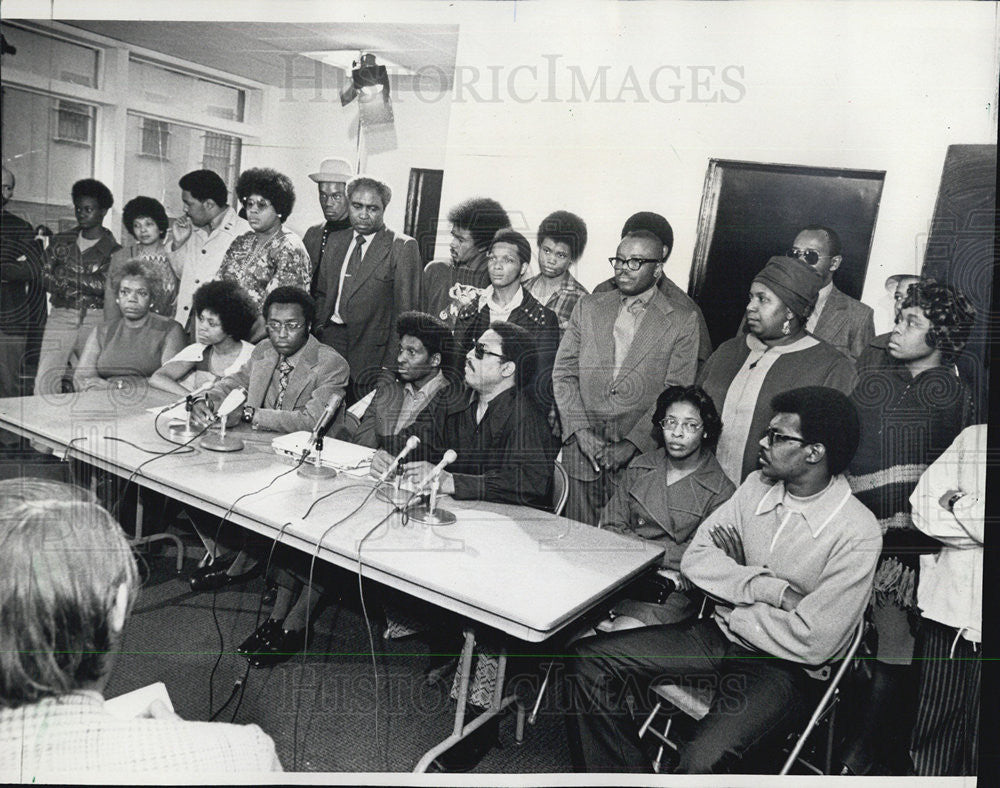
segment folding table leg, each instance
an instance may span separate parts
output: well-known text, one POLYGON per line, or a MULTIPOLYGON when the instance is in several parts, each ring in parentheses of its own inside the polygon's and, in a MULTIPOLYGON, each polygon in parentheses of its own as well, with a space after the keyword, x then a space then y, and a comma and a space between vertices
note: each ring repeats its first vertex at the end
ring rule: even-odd
POLYGON ((183 543, 176 535, 167 533, 160 533, 144 536, 142 531, 144 510, 142 494, 139 490, 137 497, 135 520, 135 537, 130 540, 130 544, 135 547, 162 540, 172 541, 177 549, 176 566, 177 573, 182 573, 185 554, 183 543))
POLYGON ((459 673, 459 685, 454 727, 452 732, 447 738, 427 751, 418 762, 413 771, 417 773, 425 772, 436 757, 498 715, 517 700, 515 694, 503 698, 503 687, 507 662, 506 650, 502 651, 498 660, 497 682, 489 709, 483 712, 466 724, 465 719, 465 711, 471 677, 472 658, 475 644, 475 633, 471 626, 464 629, 464 645, 458 669, 459 673))

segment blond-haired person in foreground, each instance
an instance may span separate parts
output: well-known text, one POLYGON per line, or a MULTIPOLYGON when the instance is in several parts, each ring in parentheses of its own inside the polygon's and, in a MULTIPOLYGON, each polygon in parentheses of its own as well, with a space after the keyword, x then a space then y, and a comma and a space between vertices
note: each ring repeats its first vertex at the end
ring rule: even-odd
POLYGON ((0 665, 0 781, 51 780, 57 774, 74 781, 92 781, 99 776, 119 777, 142 772, 201 782, 212 773, 281 771, 272 739, 257 726, 184 721, 158 699, 135 719, 120 719, 106 710, 103 694, 138 587, 137 564, 118 524, 84 489, 49 480, 24 478, 0 481, 0 665))

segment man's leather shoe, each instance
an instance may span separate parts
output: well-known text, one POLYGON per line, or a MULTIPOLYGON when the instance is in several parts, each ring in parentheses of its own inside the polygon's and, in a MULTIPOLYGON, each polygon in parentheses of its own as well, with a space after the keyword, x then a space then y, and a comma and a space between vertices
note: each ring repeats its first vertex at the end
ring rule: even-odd
MULTIPOLYGON (((435 758, 429 766, 429 772, 468 772, 475 768, 490 750, 499 743, 499 727, 500 717, 496 716, 472 733, 435 758)), ((471 708, 467 713, 467 717, 474 715, 477 710, 471 708)))
POLYGON ((286 661, 302 650, 305 644, 306 630, 286 630, 278 626, 266 637, 262 638, 260 645, 251 653, 244 654, 252 666, 258 668, 269 667, 286 661))
POLYGON ((217 560, 211 564, 195 571, 190 578, 190 585, 193 591, 199 592, 218 589, 242 583, 259 575, 263 569, 258 563, 246 571, 237 575, 229 575, 228 570, 236 556, 224 561, 217 560))

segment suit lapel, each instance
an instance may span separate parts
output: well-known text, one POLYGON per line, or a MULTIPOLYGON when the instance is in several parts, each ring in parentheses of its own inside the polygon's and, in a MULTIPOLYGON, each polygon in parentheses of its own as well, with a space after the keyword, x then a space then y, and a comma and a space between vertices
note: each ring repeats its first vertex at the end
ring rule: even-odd
POLYGON ((318 341, 310 337, 301 355, 290 374, 286 388, 283 402, 293 408, 298 404, 298 400, 310 379, 313 368, 317 361, 316 347, 311 344, 318 341))
POLYGON ((391 248, 392 240, 392 232, 384 228, 368 237, 367 248, 363 250, 363 257, 358 270, 351 272, 351 276, 344 279, 344 291, 341 297, 341 309, 348 303, 353 294, 371 277, 376 269, 382 265, 391 248))
POLYGON ((817 321, 814 333, 822 332, 823 336, 836 337, 841 330, 846 330, 849 316, 846 303, 842 293, 834 286, 817 321))
POLYGON ((664 333, 671 324, 667 315, 672 309, 664 296, 657 290, 654 297, 650 299, 642 319, 637 327, 635 336, 619 371, 616 379, 625 375, 635 368, 652 349, 662 343, 664 333))
POLYGON ((325 320, 333 313, 333 307, 336 302, 340 273, 348 247, 353 239, 353 231, 349 230, 334 232, 330 237, 325 248, 321 265, 325 263, 326 275, 326 296, 329 306, 320 317, 325 320))
POLYGON ((592 352, 606 357, 600 361, 599 369, 605 372, 609 380, 613 377, 614 365, 614 325, 621 302, 616 292, 615 297, 607 298, 594 313, 594 336, 597 341, 597 346, 592 352))

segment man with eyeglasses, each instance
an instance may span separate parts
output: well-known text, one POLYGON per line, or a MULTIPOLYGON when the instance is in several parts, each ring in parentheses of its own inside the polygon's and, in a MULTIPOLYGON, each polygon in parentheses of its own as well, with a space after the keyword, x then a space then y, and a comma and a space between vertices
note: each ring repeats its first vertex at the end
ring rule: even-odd
POLYGON ((811 334, 827 342, 855 361, 875 337, 874 312, 870 307, 840 291, 833 282, 833 274, 842 264, 841 243, 836 231, 821 225, 811 225, 802 229, 796 236, 787 256, 798 259, 818 273, 824 279, 816 304, 805 325, 806 330, 811 334))
POLYGON ((459 456, 441 475, 441 492, 463 499, 479 499, 545 508, 549 506, 554 462, 557 451, 543 412, 528 393, 535 379, 536 352, 534 340, 526 329, 506 321, 495 321, 479 336, 465 355, 464 377, 471 396, 449 406, 422 412, 413 426, 386 440, 385 447, 390 454, 395 455, 411 435, 419 435, 423 441, 403 470, 404 478, 417 483, 450 448, 459 456))
MULTIPOLYGON (((664 272, 657 282, 657 287, 678 310, 690 310, 695 313, 698 323, 698 360, 699 370, 711 355, 713 348, 706 321, 698 304, 664 272)), ((621 239, 635 230, 649 230, 662 241, 662 259, 665 264, 674 246, 674 237, 672 227, 667 219, 658 213, 647 211, 641 211, 630 216, 623 225, 620 235, 621 239)), ((594 287, 593 293, 611 292, 617 289, 616 278, 612 277, 594 287)))
POLYGON ((334 394, 344 395, 350 370, 342 356, 310 335, 315 313, 315 303, 305 291, 291 285, 275 288, 266 298, 262 309, 268 340, 257 344, 246 364, 234 374, 223 377, 194 406, 191 419, 200 427, 214 420, 216 409, 231 391, 242 387, 248 391, 246 405, 228 416, 228 424, 235 425, 241 421, 258 430, 288 433, 312 429, 334 394))
POLYGON ((639 741, 637 725, 625 703, 625 687, 645 687, 654 682, 712 679, 718 685, 707 715, 700 720, 680 752, 676 773, 747 772, 749 759, 783 741, 788 732, 803 724, 825 689, 830 665, 843 657, 867 606, 882 540, 880 527, 871 512, 853 496, 844 473, 859 443, 859 415, 848 399, 836 390, 818 386, 790 390, 772 399, 773 416, 760 443, 760 471, 752 473, 736 492, 700 525, 680 564, 683 575, 717 601, 712 618, 613 633, 579 641, 568 665, 567 684, 571 706, 566 718, 571 754, 576 770, 603 772, 651 772, 651 764, 639 741))
POLYGON ((698 364, 698 328, 696 314, 671 302, 656 286, 662 275, 662 244, 660 238, 646 229, 626 234, 610 262, 614 269, 617 290, 585 296, 578 302, 559 347, 553 372, 553 385, 562 428, 563 462, 570 479, 566 516, 595 526, 616 485, 621 471, 635 455, 656 448, 649 427, 658 394, 669 385, 692 385, 698 364))
POLYGON ((329 158, 322 162, 318 172, 310 173, 309 178, 317 183, 319 203, 326 221, 308 228, 302 238, 312 264, 312 271, 310 293, 316 293, 317 277, 321 261, 325 257, 331 233, 351 228, 346 190, 346 185, 354 176, 354 169, 345 158, 329 158))
POLYGON ((456 345, 460 354, 466 354, 477 339, 495 321, 510 322, 527 330, 535 343, 537 352, 535 377, 529 392, 546 414, 553 408, 554 402, 551 391, 551 373, 560 339, 558 318, 552 310, 543 306, 522 286, 521 277, 531 260, 531 246, 523 235, 511 229, 501 229, 494 237, 487 256, 487 267, 490 283, 477 300, 459 312, 455 327, 456 345))
MULTIPOLYGON (((215 421, 217 408, 231 391, 241 387, 247 391, 246 404, 227 415, 227 426, 235 426, 241 422, 256 430, 285 433, 312 430, 329 402, 344 398, 349 376, 348 364, 340 354, 319 342, 310 332, 315 316, 315 303, 309 294, 296 286, 279 286, 267 295, 262 310, 268 339, 257 344, 247 362, 236 372, 221 378, 192 408, 192 422, 198 429, 215 421)), ((211 563, 196 570, 189 580, 193 591, 204 591, 245 582, 260 573, 260 561, 249 550, 231 551, 225 555, 216 555, 211 563)), ((192 510, 188 511, 200 534, 213 536, 221 531, 223 543, 227 540, 216 519, 192 510)))

